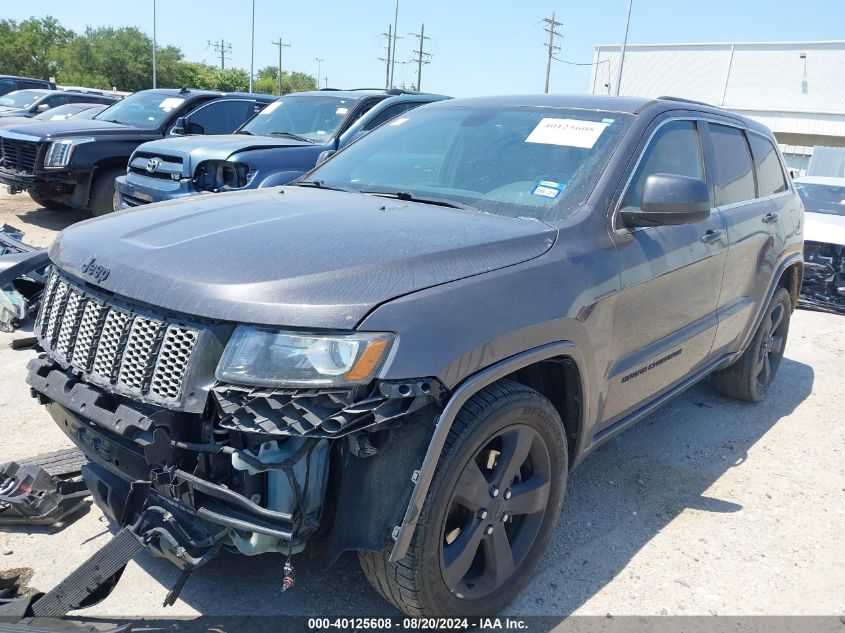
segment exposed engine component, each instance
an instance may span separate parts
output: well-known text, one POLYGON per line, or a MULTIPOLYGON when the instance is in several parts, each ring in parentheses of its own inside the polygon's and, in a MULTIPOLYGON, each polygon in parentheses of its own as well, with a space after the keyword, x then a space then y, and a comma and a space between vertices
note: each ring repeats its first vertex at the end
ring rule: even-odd
POLYGON ((845 246, 841 245, 813 242, 807 241, 804 247, 804 272, 802 289, 799 303, 801 307, 825 312, 845 314, 845 246))
POLYGON ((205 161, 198 166, 195 174, 194 181, 197 191, 203 191, 216 192, 227 189, 237 189, 245 187, 250 181, 253 175, 252 167, 246 163, 226 161, 205 161))

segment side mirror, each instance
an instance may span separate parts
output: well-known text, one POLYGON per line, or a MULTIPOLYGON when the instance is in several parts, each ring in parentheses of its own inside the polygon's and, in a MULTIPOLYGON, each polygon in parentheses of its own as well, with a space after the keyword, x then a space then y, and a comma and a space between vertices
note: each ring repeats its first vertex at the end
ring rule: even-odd
POLYGON ((49 105, 45 103, 41 103, 43 104, 38 105, 36 109, 37 113, 41 113, 45 112, 50 109, 49 105))
POLYGON ((320 165, 327 160, 334 154, 336 153, 336 150, 327 150, 320 153, 317 158, 316 165, 320 165))
POLYGON ((171 130, 171 135, 186 135, 186 117, 178 117, 176 120, 174 125, 171 130))
POLYGON ((640 208, 632 207, 623 208, 619 213, 624 225, 629 228, 687 224, 697 223, 708 218, 710 214, 710 193, 707 184, 701 179, 679 175, 662 173, 652 175, 647 178, 643 190, 640 208))

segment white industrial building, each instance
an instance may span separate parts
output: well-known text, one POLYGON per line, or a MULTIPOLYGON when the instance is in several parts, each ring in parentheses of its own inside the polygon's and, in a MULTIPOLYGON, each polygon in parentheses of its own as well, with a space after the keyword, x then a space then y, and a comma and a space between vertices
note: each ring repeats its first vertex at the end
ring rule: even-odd
MULTIPOLYGON (((642 45, 627 45, 624 59, 619 94, 655 97, 665 95, 687 98, 720 106, 757 120, 773 130, 790 167, 805 173, 816 146, 845 148, 845 41, 822 41, 818 42, 744 42, 642 45)), ((612 94, 615 89, 621 49, 620 45, 600 45, 595 48, 590 88, 592 94, 612 94)))

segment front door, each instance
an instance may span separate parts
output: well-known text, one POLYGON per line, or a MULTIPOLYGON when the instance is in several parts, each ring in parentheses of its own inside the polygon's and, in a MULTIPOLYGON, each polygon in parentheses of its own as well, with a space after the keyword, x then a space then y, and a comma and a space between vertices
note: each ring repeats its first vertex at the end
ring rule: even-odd
MULTIPOLYGON (((617 299, 613 330, 613 362, 608 369, 608 391, 603 413, 604 427, 610 426, 669 388, 705 364, 709 357, 717 326, 716 306, 721 286, 727 243, 720 213, 714 209, 708 219, 694 224, 641 228, 631 231, 617 230, 614 235, 620 260, 622 289, 617 299)), ((644 182, 649 175, 660 173, 678 174, 707 180, 699 121, 671 118, 658 123, 622 199, 621 207, 639 205, 644 182)))

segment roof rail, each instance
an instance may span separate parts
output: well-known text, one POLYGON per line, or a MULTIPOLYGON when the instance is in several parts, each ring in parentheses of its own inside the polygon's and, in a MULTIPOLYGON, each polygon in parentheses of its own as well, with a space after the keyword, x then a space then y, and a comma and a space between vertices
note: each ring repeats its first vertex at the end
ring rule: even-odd
POLYGON ((700 101, 677 97, 671 96, 659 96, 656 100, 670 101, 700 105, 711 107, 719 107, 708 103, 700 101))

